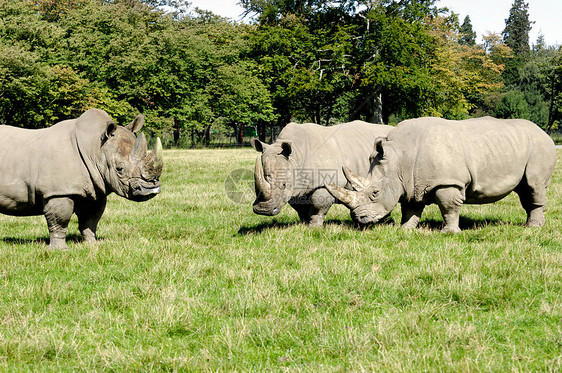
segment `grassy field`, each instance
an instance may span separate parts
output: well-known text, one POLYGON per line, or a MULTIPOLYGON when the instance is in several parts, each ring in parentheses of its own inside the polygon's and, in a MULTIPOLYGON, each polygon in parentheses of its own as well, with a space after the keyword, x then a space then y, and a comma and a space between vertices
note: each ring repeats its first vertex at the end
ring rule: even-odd
MULTIPOLYGON (((43 217, 19 218, 0 215, 0 371, 91 371, 376 371, 399 372, 438 371, 562 371, 562 150, 558 150, 559 161, 549 191, 546 226, 539 229, 524 229, 525 214, 514 194, 493 205, 462 207, 461 234, 439 234, 441 217, 435 205, 426 209, 419 230, 405 231, 392 224, 357 230, 342 205, 331 209, 324 229, 311 229, 298 223, 297 215, 288 206, 275 218, 254 215, 251 208, 250 183, 239 183, 241 204, 233 203, 225 194, 225 179, 233 169, 251 170, 256 154, 253 150, 166 150, 162 194, 151 201, 137 204, 112 195, 99 227, 100 242, 91 246, 80 242, 75 218, 69 228, 69 251, 47 250, 48 233, 43 217)), ((399 222, 399 210, 392 215, 399 222)))

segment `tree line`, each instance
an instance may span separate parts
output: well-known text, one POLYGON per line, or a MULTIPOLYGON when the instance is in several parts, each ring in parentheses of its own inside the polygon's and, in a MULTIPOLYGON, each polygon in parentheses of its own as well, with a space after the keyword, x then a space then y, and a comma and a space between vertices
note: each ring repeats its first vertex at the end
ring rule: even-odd
POLYGON ((468 15, 461 24, 458 15, 436 6, 436 0, 338 0, 240 0, 249 22, 240 23, 190 7, 189 1, 127 0, 0 0, 0 123, 30 128, 46 127, 64 119, 75 117, 89 107, 99 107, 121 122, 130 121, 139 111, 147 117, 147 128, 177 146, 207 143, 214 137, 235 135, 238 144, 247 136, 258 136, 263 140, 290 121, 311 122, 327 125, 357 119, 378 123, 394 123, 407 118, 431 115, 454 119, 488 115, 504 118, 526 118, 549 130, 556 128, 562 116, 562 53, 559 46, 546 46, 542 37, 530 46, 528 6, 523 0, 514 0, 503 34, 484 34, 483 43, 478 44, 468 15))

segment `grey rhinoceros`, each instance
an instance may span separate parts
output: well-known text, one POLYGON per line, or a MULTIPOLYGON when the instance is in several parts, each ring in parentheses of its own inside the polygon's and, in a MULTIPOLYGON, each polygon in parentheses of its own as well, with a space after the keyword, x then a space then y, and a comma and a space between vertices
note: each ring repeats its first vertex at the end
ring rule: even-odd
POLYGON ((438 205, 443 216, 445 232, 459 232, 459 214, 462 204, 480 204, 498 201, 513 191, 518 194, 523 207, 527 213, 527 226, 541 226, 546 222, 544 217, 546 192, 556 161, 555 146, 549 136, 531 121, 517 119, 504 120, 488 117, 457 121, 428 117, 402 121, 387 137, 376 141, 375 150, 371 156, 371 170, 366 179, 356 175, 347 167, 344 171, 354 190, 348 190, 335 185, 326 185, 329 192, 351 209, 352 218, 361 223, 373 223, 385 216, 400 202, 402 209, 402 223, 405 228, 416 228, 425 205, 434 203, 438 205))
POLYGON ((62 121, 48 128, 33 130, 0 125, 0 137, 2 141, 0 148, 0 213, 19 216, 45 215, 50 235, 50 248, 68 248, 65 241, 68 224, 74 212, 78 216, 79 229, 85 241, 95 241, 97 225, 105 209, 107 195, 113 192, 132 201, 145 201, 160 193, 159 177, 162 171, 162 146, 158 138, 154 152, 147 152, 147 143, 143 134, 135 135, 144 124, 144 117, 140 114, 127 127, 119 126, 102 110, 90 109, 76 119, 62 121))
POLYGON ((255 162, 255 173, 256 199, 252 208, 256 214, 272 216, 278 214, 283 206, 288 203, 295 209, 302 221, 314 226, 321 226, 330 207, 336 201, 324 188, 325 182, 332 182, 343 187, 347 183, 341 171, 341 164, 351 167, 361 174, 366 175, 369 169, 368 155, 372 152, 372 144, 377 137, 385 136, 393 127, 357 121, 327 127, 309 123, 303 124, 289 123, 280 133, 275 143, 268 145, 253 138, 252 146, 262 154, 255 162))

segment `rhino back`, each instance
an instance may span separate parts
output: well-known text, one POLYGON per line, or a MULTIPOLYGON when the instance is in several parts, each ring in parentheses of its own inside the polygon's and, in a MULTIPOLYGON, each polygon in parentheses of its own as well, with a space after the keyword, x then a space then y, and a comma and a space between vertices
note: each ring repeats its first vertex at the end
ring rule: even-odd
POLYGON ((541 129, 531 122, 524 120, 502 120, 486 117, 459 121, 451 121, 438 118, 422 118, 401 122, 394 133, 389 134, 389 139, 399 143, 404 153, 404 160, 401 165, 410 183, 405 188, 409 198, 421 201, 437 186, 448 185, 466 189, 466 203, 492 202, 502 198, 511 192, 521 181, 528 165, 533 158, 544 157, 551 163, 550 150, 554 149, 552 141, 541 129))
POLYGON ((288 140, 292 142, 295 153, 297 168, 312 179, 309 184, 309 188, 313 189, 323 187, 326 182, 335 182, 342 186, 346 184, 346 180, 342 172, 342 166, 346 166, 355 171, 361 176, 365 176, 369 169, 369 157, 373 150, 375 139, 379 137, 385 137, 393 127, 385 125, 373 124, 361 121, 354 121, 332 126, 322 126, 310 123, 302 124, 289 123, 281 132, 277 141, 288 140))
POLYGON ((42 210, 42 201, 47 198, 62 195, 86 195, 88 179, 87 171, 82 164, 73 136, 73 121, 63 121, 49 128, 36 130, 24 129, 7 126, 0 126, 0 137, 4 140, 0 148, 0 212, 17 215, 29 215, 40 214, 42 210))

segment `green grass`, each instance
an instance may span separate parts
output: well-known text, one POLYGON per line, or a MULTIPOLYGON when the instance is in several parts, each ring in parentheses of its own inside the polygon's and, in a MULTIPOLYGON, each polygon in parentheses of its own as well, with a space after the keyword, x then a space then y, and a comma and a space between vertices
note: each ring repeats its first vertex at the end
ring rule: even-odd
MULTIPOLYGON (((0 215, 0 371, 90 371, 385 371, 389 372, 448 371, 561 371, 562 359, 562 161, 557 166, 549 192, 546 227, 538 229, 524 229, 525 214, 515 195, 491 205, 462 207, 461 234, 439 234, 441 217, 435 205, 425 209, 420 230, 406 231, 390 224, 359 231, 350 221, 348 210, 338 205, 330 211, 325 229, 311 229, 298 223, 297 215, 287 206, 276 218, 253 215, 251 203, 235 204, 226 197, 223 184, 230 171, 240 168, 251 170, 256 156, 254 150, 222 150, 166 151, 162 194, 151 201, 137 204, 112 195, 99 227, 100 242, 93 245, 80 243, 75 219, 70 223, 70 251, 47 250, 48 233, 43 217, 17 218, 0 215)), ((398 210, 392 215, 399 222, 398 210)))

